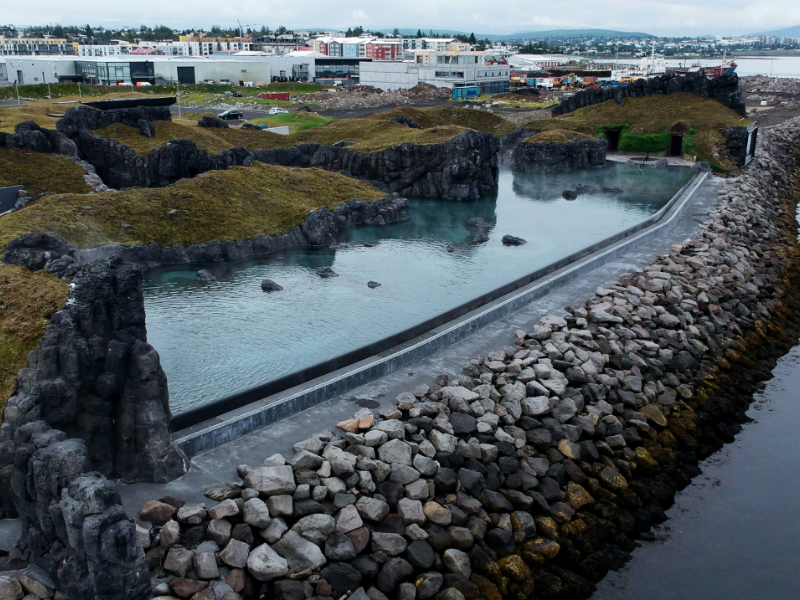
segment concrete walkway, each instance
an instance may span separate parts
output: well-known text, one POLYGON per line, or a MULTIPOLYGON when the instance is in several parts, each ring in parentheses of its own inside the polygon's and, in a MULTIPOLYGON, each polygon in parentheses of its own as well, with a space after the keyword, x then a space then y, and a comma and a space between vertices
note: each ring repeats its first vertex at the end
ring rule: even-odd
POLYGON ((462 369, 472 357, 492 351, 513 343, 515 329, 528 329, 542 317, 549 314, 564 314, 564 307, 592 296, 597 287, 618 277, 630 268, 641 268, 642 263, 668 251, 671 246, 697 234, 700 222, 706 220, 708 211, 713 205, 725 180, 714 178, 705 182, 695 195, 693 201, 676 220, 674 227, 667 233, 595 269, 580 280, 569 283, 503 319, 495 322, 463 340, 402 370, 362 386, 353 391, 194 457, 190 472, 183 477, 167 484, 138 484, 123 486, 121 492, 124 507, 129 516, 136 516, 144 502, 170 495, 191 502, 210 502, 202 496, 202 488, 211 483, 237 480, 236 468, 240 463, 258 467, 268 455, 278 452, 291 456, 293 444, 323 430, 332 430, 337 422, 352 417, 353 413, 361 408, 375 409, 393 403, 395 396, 421 383, 432 384, 437 375, 446 374, 455 379, 462 377, 462 369))

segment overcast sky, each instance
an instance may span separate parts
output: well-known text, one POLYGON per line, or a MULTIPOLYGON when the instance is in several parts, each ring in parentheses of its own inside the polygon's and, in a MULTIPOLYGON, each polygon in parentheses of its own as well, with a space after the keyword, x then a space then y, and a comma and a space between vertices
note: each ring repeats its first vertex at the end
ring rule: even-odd
POLYGON ((753 33, 800 25, 800 3, 796 0, 592 0, 576 0, 556 2, 532 1, 501 2, 484 0, 400 0, 367 2, 359 0, 283 0, 277 1, 241 0, 237 1, 203 0, 182 1, 170 0, 101 1, 95 0, 3 0, 0 22, 18 25, 51 23, 104 25, 110 27, 164 24, 176 28, 208 27, 215 24, 231 28, 239 18, 243 25, 275 27, 344 29, 361 25, 367 28, 415 28, 500 34, 561 28, 600 28, 668 35, 753 33))

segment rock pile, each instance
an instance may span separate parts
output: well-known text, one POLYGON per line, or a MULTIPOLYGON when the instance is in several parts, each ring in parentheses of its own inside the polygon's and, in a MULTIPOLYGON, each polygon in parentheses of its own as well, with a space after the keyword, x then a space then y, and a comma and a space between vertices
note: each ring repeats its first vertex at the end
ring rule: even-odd
POLYGON ((372 598, 530 598, 535 592, 545 597, 586 597, 602 574, 625 561, 641 532, 662 519, 676 491, 698 472, 695 463, 737 433, 737 419, 714 414, 697 395, 702 378, 737 361, 747 332, 762 329, 780 304, 780 282, 788 263, 782 251, 795 240, 784 234, 793 217, 782 197, 790 184, 793 146, 800 137, 800 122, 795 120, 764 136, 775 154, 759 156, 740 180, 729 182, 700 234, 644 267, 598 289, 594 298, 568 309, 568 317, 547 316, 528 331, 516 331, 514 344, 472 360, 459 382, 440 375, 432 387, 424 384, 400 395, 376 416, 366 409, 338 425, 341 435, 323 431, 295 445, 292 457, 272 455, 260 466, 240 465, 241 483, 220 484, 204 490, 215 506, 189 505, 170 497, 144 505, 140 517, 154 526, 137 532, 146 553, 155 594, 192 598, 372 598))
POLYGON ((325 110, 368 108, 397 104, 413 104, 419 101, 439 99, 444 100, 451 98, 452 93, 450 89, 432 86, 428 84, 420 84, 409 90, 398 90, 385 92, 379 89, 368 86, 347 86, 334 93, 327 92, 316 92, 305 97, 305 101, 318 101, 320 109, 325 110))
POLYGON ((778 106, 783 108, 794 109, 800 108, 800 80, 788 78, 772 78, 761 76, 750 76, 740 78, 741 85, 746 95, 747 100, 765 100, 772 106, 778 106))

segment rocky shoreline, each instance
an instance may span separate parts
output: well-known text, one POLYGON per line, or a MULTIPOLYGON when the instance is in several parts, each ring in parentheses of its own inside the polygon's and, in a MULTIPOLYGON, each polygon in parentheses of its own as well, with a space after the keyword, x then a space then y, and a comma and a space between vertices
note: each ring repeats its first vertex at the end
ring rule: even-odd
MULTIPOLYGON (((153 594, 161 598, 223 599, 254 598, 439 598, 585 598, 608 569, 620 567, 651 525, 662 521, 675 493, 699 473, 696 462, 732 440, 745 416, 748 392, 768 374, 768 366, 797 324, 798 252, 794 214, 800 188, 795 174, 800 124, 796 119, 765 134, 761 153, 740 179, 726 186, 701 235, 597 290, 595 298, 569 308, 567 317, 547 316, 529 331, 516 331, 515 344, 472 360, 457 383, 444 377, 403 394, 376 415, 365 409, 338 425, 339 433, 323 431, 294 446, 294 456, 269 455, 262 465, 240 465, 236 482, 211 486, 203 492, 215 505, 192 505, 170 497, 146 503, 139 517, 152 528, 137 527, 135 539, 147 560, 153 594)), ((126 598, 146 598, 149 594, 131 592, 126 598)))

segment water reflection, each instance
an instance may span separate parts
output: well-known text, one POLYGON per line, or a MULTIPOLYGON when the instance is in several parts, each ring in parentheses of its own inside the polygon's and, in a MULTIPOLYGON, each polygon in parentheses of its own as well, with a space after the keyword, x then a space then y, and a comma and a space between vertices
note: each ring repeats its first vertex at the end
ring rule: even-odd
POLYGON ((169 380, 171 406, 176 413, 287 375, 409 328, 635 224, 657 211, 692 176, 689 169, 672 168, 655 170, 612 164, 608 168, 569 175, 526 175, 502 170, 497 194, 480 200, 460 203, 432 200, 411 200, 411 220, 386 227, 366 227, 347 231, 338 250, 293 250, 248 263, 206 265, 219 279, 204 286, 193 281, 197 269, 151 270, 144 287, 149 340, 159 352, 169 380), (560 192, 579 183, 601 187, 619 187, 623 192, 583 194, 573 201, 563 200, 560 192), (467 222, 476 216, 491 224, 486 243, 470 244, 477 231, 467 222), (259 288, 263 278, 273 279, 285 289, 268 295, 259 288), (504 247, 500 240, 507 233, 528 241, 521 247, 504 247), (315 270, 328 265, 340 276, 321 280, 315 270), (381 282, 381 288, 368 289, 367 281, 381 282), (380 242, 371 248, 363 245, 370 241, 380 242))

